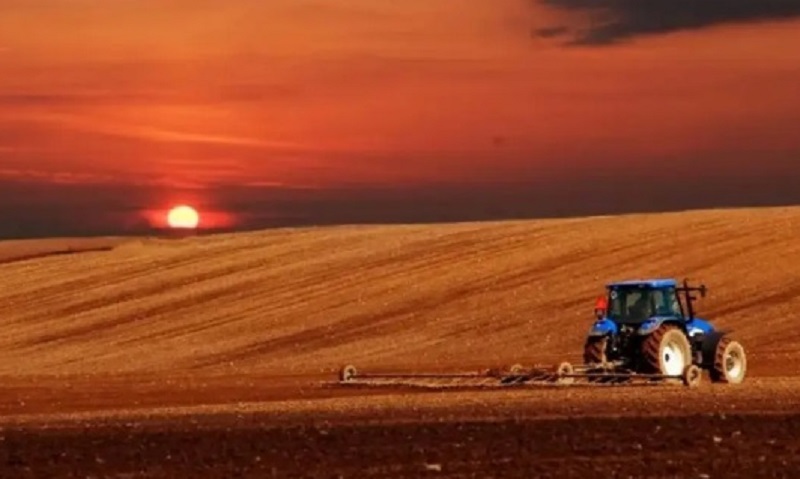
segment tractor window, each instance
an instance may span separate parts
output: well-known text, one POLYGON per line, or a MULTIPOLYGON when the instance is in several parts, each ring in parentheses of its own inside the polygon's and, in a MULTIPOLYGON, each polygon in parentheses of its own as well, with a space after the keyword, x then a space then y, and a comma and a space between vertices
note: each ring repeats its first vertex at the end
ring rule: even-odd
POLYGON ((655 305, 655 314, 662 316, 681 316, 681 310, 677 295, 673 287, 667 289, 653 290, 653 297, 655 305))
POLYGON ((617 288, 610 293, 609 310, 609 316, 619 321, 626 322, 642 322, 653 316, 681 316, 681 310, 675 290, 670 288, 666 289, 654 289, 635 287, 628 288, 617 288))
POLYGON ((641 322, 654 315, 654 305, 651 290, 643 288, 633 287, 635 288, 619 288, 611 291, 609 312, 610 316, 617 320, 625 322, 641 322))

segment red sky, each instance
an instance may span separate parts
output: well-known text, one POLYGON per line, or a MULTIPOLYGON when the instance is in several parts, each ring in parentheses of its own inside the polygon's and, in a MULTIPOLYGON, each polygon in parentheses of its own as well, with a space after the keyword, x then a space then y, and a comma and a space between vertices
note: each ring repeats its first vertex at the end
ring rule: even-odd
MULTIPOLYGON (((349 219, 379 190, 392 188, 389 211, 372 206, 370 220, 414 219, 413 211, 424 206, 411 200, 404 211, 403 192, 416 197, 420 191, 458 210, 457 197, 471 197, 469 187, 493 197, 511 182, 521 191, 552 188, 554 182, 575 193, 567 198, 577 212, 594 202, 587 186, 615 175, 671 189, 691 175, 694 201, 681 206, 799 200, 765 195, 798 171, 800 111, 800 21, 722 24, 710 28, 637 38, 611 46, 565 47, 559 40, 532 37, 531 29, 561 24, 566 18, 526 0, 337 0, 204 1, 0 0, 0 203, 0 215, 14 213, 17 235, 37 221, 20 216, 18 205, 60 206, 58 225, 79 222, 81 198, 125 194, 124 208, 96 205, 108 230, 176 201, 194 201, 233 220, 257 209, 264 218, 299 215, 311 221, 336 218, 333 204, 349 219), (736 197, 729 189, 744 186, 750 196, 736 197), (20 197, 21 191, 36 191, 36 197, 20 197)), ((531 214, 552 214, 541 195, 531 214)), ((494 201, 489 208, 500 216, 505 209, 494 201)), ((30 229, 46 235, 46 224, 30 229)), ((667 207, 650 198, 650 208, 667 207)), ((458 212, 449 210, 439 215, 458 217, 458 212)))

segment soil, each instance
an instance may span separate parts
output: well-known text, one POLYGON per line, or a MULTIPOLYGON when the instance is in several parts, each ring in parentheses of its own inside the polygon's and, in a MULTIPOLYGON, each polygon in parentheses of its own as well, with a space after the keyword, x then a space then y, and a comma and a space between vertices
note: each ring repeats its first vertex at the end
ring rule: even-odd
MULTIPOLYGON (((48 248, 19 249, 17 260, 0 267, 0 477, 136 478, 141 477, 527 477, 680 478, 796 477, 800 464, 800 336, 796 330, 800 301, 800 208, 780 208, 584 219, 425 226, 310 228, 170 240, 122 241, 106 251, 32 258, 48 248), (595 299, 606 281, 641 276, 687 277, 709 284, 709 297, 699 302, 698 311, 720 328, 733 330, 748 353, 748 379, 741 385, 710 384, 707 375, 697 390, 673 385, 432 389, 392 386, 360 387, 335 384, 339 367, 352 362, 361 371, 473 371, 516 364, 579 362, 595 299)), ((14 258, 14 247, 6 245, 5 259, 14 258)))
POLYGON ((582 386, 445 391, 408 388, 362 388, 334 384, 334 377, 271 378, 272 385, 254 378, 225 381, 193 382, 187 378, 151 379, 120 381, 97 379, 69 380, 70 388, 40 381, 40 389, 19 385, 3 388, 5 410, 0 457, 1 477, 572 477, 585 477, 592 472, 603 477, 792 477, 800 464, 800 379, 755 379, 735 387, 704 382, 697 390, 678 386, 582 386))

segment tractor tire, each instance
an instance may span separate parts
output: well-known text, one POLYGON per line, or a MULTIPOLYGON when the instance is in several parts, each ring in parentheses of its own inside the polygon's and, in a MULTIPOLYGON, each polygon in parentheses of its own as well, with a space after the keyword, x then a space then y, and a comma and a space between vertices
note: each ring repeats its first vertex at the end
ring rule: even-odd
POLYGON ((606 350, 608 341, 608 337, 605 336, 601 337, 589 337, 585 342, 583 360, 585 365, 605 365, 607 361, 606 350))
POLYGON ((647 372, 678 377, 683 375, 684 371, 692 362, 692 351, 690 342, 682 330, 674 325, 663 325, 645 338, 641 347, 642 358, 647 372))
POLYGON ((747 368, 747 361, 744 349, 740 343, 727 337, 722 337, 717 346, 714 358, 714 363, 709 372, 712 381, 721 383, 738 384, 742 383, 746 374, 747 368))

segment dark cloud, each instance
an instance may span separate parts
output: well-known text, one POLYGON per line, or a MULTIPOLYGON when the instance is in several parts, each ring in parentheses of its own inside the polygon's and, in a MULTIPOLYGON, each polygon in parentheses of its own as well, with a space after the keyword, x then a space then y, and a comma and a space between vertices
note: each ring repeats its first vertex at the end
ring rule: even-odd
POLYGON ((638 36, 660 34, 683 30, 703 28, 719 24, 742 22, 753 22, 786 19, 800 16, 800 0, 530 0, 537 4, 542 4, 562 10, 588 16, 589 26, 575 30, 569 29, 562 26, 541 28, 534 30, 534 35, 546 38, 554 36, 572 34, 573 38, 569 43, 577 45, 605 45, 630 39, 638 36))
POLYGON ((553 27, 547 27, 535 29, 532 34, 537 37, 547 38, 560 36, 569 33, 569 28, 564 26, 557 26, 553 27))

